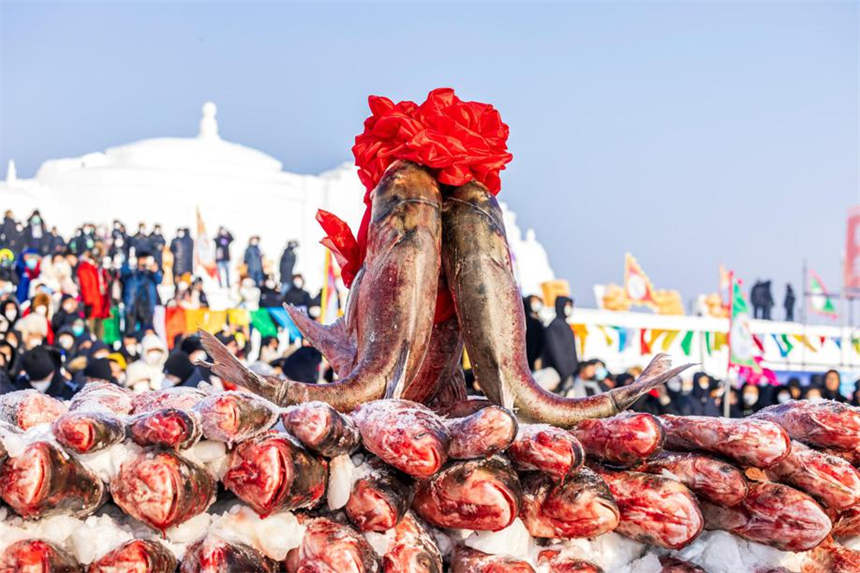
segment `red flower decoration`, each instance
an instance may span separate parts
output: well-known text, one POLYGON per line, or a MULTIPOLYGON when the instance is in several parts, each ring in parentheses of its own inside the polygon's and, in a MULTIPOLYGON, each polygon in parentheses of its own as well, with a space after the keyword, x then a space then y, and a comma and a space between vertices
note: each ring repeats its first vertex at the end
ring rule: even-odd
POLYGON ((442 184, 457 186, 476 180, 485 185, 492 193, 497 194, 501 187, 499 173, 512 158, 506 145, 509 129, 502 121, 499 113, 492 105, 476 102, 465 102, 459 99, 451 88, 440 88, 431 92, 425 102, 420 105, 406 101, 395 104, 385 97, 371 96, 369 102, 372 114, 365 122, 365 131, 357 136, 353 150, 361 181, 369 193, 376 185, 389 165, 397 159, 409 160, 429 168, 442 184))
MULTIPOLYGON (((425 102, 420 105, 407 101, 396 103, 385 97, 371 95, 368 99, 372 115, 364 121, 364 132, 356 137, 353 150, 360 180, 366 188, 364 200, 367 207, 356 240, 345 223, 332 214, 322 211, 316 217, 328 235, 321 242, 332 251, 340 265, 343 281, 348 287, 363 264, 366 253, 366 241, 370 210, 370 195, 391 163, 399 159, 408 160, 427 167, 441 184, 457 186, 476 180, 487 187, 490 192, 497 194, 501 188, 499 173, 512 158, 506 146, 509 129, 491 104, 461 101, 450 88, 440 88, 430 92, 425 102)), ((440 322, 452 316, 454 311, 449 291, 437 292, 435 321, 440 322)))

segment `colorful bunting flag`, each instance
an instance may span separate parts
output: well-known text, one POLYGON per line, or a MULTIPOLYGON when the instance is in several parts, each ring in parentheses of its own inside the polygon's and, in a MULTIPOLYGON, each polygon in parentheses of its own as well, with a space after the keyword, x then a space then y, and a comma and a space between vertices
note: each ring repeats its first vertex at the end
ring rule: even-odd
POLYGON ((782 358, 785 358, 789 353, 793 347, 789 341, 786 335, 780 335, 773 332, 771 335, 777 346, 780 354, 782 358))
POLYGON ((571 327, 574 333, 576 342, 578 342, 579 346, 578 352, 580 357, 583 357, 585 353, 585 345, 588 334, 588 329, 585 324, 572 324, 571 327))
POLYGON ((691 352, 692 343, 694 332, 692 331, 687 331, 684 336, 681 342, 681 346, 682 350, 686 356, 690 356, 691 352))
POLYGON ((643 355, 647 355, 651 353, 650 345, 647 339, 647 329, 640 329, 640 353, 643 355))
POLYGON ((706 351, 709 356, 712 354, 712 344, 711 340, 712 336, 712 332, 707 331, 705 333, 704 331, 705 343, 705 347, 706 351))
POLYGON ((718 351, 728 344, 728 337, 727 333, 723 332, 714 332, 713 339, 713 350, 718 351))
POLYGON ((265 308, 256 310, 250 312, 250 321, 252 328, 253 328, 260 332, 261 337, 277 336, 277 328, 267 310, 265 308))
POLYGON ((812 352, 817 352, 817 349, 813 345, 809 339, 805 334, 793 334, 794 339, 802 344, 812 352))
POLYGON ((669 349, 674 341, 680 333, 680 331, 674 330, 667 330, 664 335, 661 346, 662 351, 667 352, 669 351, 669 349))
POLYGON ((598 325, 598 329, 601 331, 604 336, 604 338, 606 346, 611 346, 613 341, 612 337, 610 336, 606 327, 602 325, 598 325))

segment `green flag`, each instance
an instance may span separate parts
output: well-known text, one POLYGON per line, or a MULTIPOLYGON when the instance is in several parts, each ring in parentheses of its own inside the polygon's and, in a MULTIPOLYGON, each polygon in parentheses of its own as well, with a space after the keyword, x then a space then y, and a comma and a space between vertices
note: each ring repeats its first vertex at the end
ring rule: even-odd
POLYGON ((250 322, 252 327, 260 332, 261 337, 273 336, 277 336, 277 328, 272 319, 270 314, 267 309, 259 309, 251 312, 250 322))
POLYGON ((754 341, 750 327, 749 307, 742 293, 739 281, 733 279, 732 292, 731 321, 731 327, 729 335, 729 350, 730 354, 729 365, 741 365, 750 367, 757 371, 759 367, 754 358, 757 352, 757 347, 754 341))
POLYGON ((809 271, 809 299, 810 309, 814 312, 836 319, 837 317, 836 307, 832 296, 828 293, 826 288, 820 278, 814 271, 809 271))
POLYGON ((693 331, 689 331, 685 333, 685 334, 681 342, 681 347, 685 355, 686 356, 690 356, 691 351, 691 347, 693 336, 693 331))

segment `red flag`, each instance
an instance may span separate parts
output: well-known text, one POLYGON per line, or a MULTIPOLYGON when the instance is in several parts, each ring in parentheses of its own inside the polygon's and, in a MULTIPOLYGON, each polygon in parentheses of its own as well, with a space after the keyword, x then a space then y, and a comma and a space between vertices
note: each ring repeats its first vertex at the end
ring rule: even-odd
POLYGON ((644 272, 639 264, 631 254, 627 253, 625 256, 625 293, 632 303, 642 305, 649 306, 656 310, 656 303, 653 296, 653 287, 650 280, 644 272))
POLYGON ((844 274, 844 286, 846 290, 852 289, 856 289, 860 290, 860 204, 852 208, 849 212, 847 222, 844 274))

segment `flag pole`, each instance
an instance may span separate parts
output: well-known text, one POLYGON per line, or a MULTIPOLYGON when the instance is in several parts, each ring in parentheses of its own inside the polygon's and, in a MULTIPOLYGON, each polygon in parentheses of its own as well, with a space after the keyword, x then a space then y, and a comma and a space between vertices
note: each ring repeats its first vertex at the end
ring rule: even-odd
POLYGON ((727 361, 727 370, 724 382, 723 409, 723 416, 727 418, 730 416, 730 395, 731 383, 730 381, 732 353, 732 335, 731 337, 733 319, 735 279, 733 269, 729 273, 729 325, 727 337, 728 356, 727 361))

